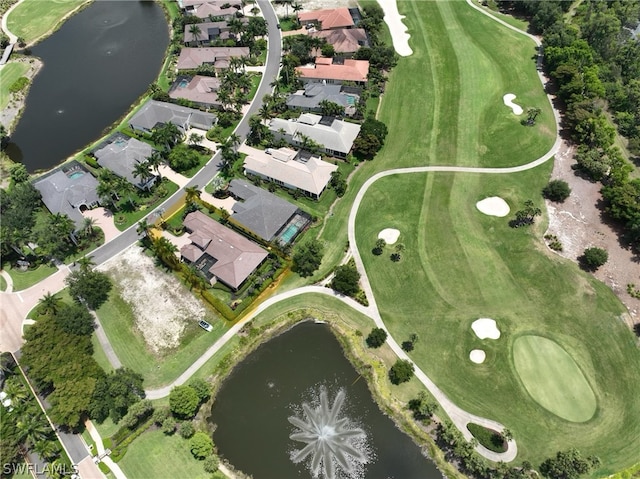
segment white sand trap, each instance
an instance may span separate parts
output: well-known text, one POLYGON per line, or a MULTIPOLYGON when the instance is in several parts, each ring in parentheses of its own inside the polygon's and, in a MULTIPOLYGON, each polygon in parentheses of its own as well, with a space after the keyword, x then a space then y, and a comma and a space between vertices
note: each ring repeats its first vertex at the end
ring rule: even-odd
POLYGON ((492 339, 498 339, 500 336, 500 332, 496 324, 495 320, 488 318, 480 318, 472 323, 472 328, 476 335, 481 339, 489 338, 492 339))
POLYGON ((521 115, 523 112, 523 108, 512 101, 516 98, 515 94, 508 93, 503 96, 503 100, 505 105, 511 108, 514 114, 517 115, 521 115))
POLYGON ((499 197, 488 197, 476 203, 476 206, 479 211, 486 215, 501 217, 504 217, 508 215, 510 211, 509 205, 507 204, 505 200, 499 197))
POLYGON ((407 32, 407 27, 403 24, 402 20, 405 16, 400 15, 395 0, 377 0, 384 12, 384 20, 387 24, 392 37, 392 41, 395 51, 401 56, 410 56, 413 52, 408 43, 410 36, 407 32))
POLYGON ((400 231, 396 229, 390 228, 386 228, 379 232, 378 237, 380 239, 382 239, 389 245, 396 243, 400 235, 400 231))
POLYGON ((485 361, 486 355, 485 351, 477 349, 475 349, 471 351, 469 355, 469 359, 473 362, 477 364, 481 364, 485 361))

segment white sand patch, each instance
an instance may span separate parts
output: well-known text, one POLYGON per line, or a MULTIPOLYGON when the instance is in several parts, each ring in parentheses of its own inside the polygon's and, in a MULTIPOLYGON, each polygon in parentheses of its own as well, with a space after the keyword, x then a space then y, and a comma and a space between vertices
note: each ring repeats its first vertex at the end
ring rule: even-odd
POLYGON ((188 322, 204 319, 205 309, 201 304, 175 277, 160 270, 154 264, 154 260, 144 254, 141 247, 134 245, 104 265, 103 269, 112 277, 122 297, 132 308, 135 318, 135 325, 142 334, 149 348, 156 353, 177 347, 182 333, 188 322))
POLYGON ((497 197, 488 197, 476 203, 476 206, 479 211, 486 215, 501 217, 504 217, 509 214, 510 210, 509 206, 503 198, 497 197))
POLYGON ((471 351, 469 355, 469 359, 473 362, 477 364, 481 364, 485 361, 486 355, 485 351, 477 349, 475 349, 471 351))
POLYGON ((523 112, 523 108, 512 101, 516 98, 516 94, 508 93, 503 96, 503 100, 505 105, 511 108, 514 114, 517 115, 521 115, 523 112))
POLYGON ((396 229, 390 228, 386 228, 380 231, 378 235, 378 239, 382 239, 389 245, 396 243, 400 235, 400 231, 396 229))
POLYGON ((407 32, 407 28, 402 21, 405 16, 400 15, 398 9, 397 4, 395 0, 378 0, 378 2, 384 12, 384 20, 387 24, 392 37, 392 41, 395 51, 401 56, 410 56, 413 52, 408 43, 410 36, 407 32))
POLYGON ((492 319, 488 318, 480 318, 472 323, 472 328, 476 335, 481 339, 489 338, 492 339, 498 339, 500 336, 500 332, 496 325, 496 321, 492 319))

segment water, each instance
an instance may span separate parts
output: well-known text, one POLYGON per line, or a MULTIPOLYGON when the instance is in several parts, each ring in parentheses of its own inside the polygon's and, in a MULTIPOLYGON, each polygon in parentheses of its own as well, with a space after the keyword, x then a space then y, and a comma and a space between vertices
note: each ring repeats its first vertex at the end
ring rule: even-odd
POLYGON ((443 477, 409 437, 396 428, 392 420, 382 414, 372 399, 364 379, 359 376, 344 356, 340 346, 326 326, 309 322, 300 325, 263 345, 240 364, 222 387, 212 410, 212 421, 218 424, 213 436, 220 454, 241 470, 257 479, 290 479, 320 477, 352 478, 373 479, 438 479, 443 477))
POLYGON ((296 225, 290 225, 282 234, 279 239, 285 244, 286 244, 290 243, 292 239, 296 234, 298 231, 298 226, 296 225))
POLYGON ((72 179, 76 179, 81 177, 84 176, 85 173, 81 171, 77 171, 68 175, 69 178, 72 179))
POLYGON ((65 22, 57 32, 32 49, 32 54, 43 60, 44 66, 34 79, 27 98, 26 106, 6 151, 13 160, 23 162, 29 171, 51 168, 101 136, 104 129, 123 116, 156 78, 160 70, 169 40, 168 27, 162 10, 155 2, 97 0, 65 22))

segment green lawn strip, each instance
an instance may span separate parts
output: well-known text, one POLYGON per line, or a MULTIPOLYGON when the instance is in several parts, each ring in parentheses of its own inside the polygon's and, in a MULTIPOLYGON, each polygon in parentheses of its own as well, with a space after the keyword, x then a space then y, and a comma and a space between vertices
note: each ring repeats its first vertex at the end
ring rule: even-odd
POLYGON ((209 347, 227 330, 227 325, 210 313, 206 319, 215 329, 211 332, 207 332, 200 328, 195 321, 190 322, 183 333, 181 345, 176 349, 161 355, 156 355, 148 350, 142 334, 135 328, 133 310, 114 290, 108 300, 97 312, 103 327, 116 354, 124 366, 142 374, 145 380, 144 385, 146 389, 164 386, 174 380, 181 374, 209 347))
POLYGON ((8 286, 6 281, 3 276, 0 276, 0 291, 5 292, 8 286))
POLYGON ((495 452, 505 452, 504 439, 499 433, 474 423, 469 423, 467 426, 468 429, 478 441, 482 445, 488 449, 495 452))
POLYGON ((56 267, 45 264, 41 264, 36 268, 23 271, 16 269, 12 266, 5 263, 3 268, 11 277, 13 281, 13 291, 20 291, 29 288, 57 271, 56 267))
POLYGON ((59 26, 64 17, 83 4, 88 0, 53 0, 49 1, 33 0, 25 0, 9 14, 7 21, 7 26, 12 33, 30 43, 42 37, 59 26))
POLYGON ((103 445, 106 438, 110 438, 112 436, 120 429, 119 425, 114 423, 109 417, 102 423, 98 423, 94 421, 93 423, 103 440, 103 445))
POLYGON ((568 353, 554 341, 536 335, 525 335, 517 338, 513 344, 513 357, 516 371, 524 386, 533 399, 546 409, 569 421, 582 422, 589 420, 596 411, 596 399, 592 390, 578 366, 568 353))
POLYGON ((538 463, 570 444, 585 454, 597 454, 604 463, 594 476, 611 473, 631 464, 640 445, 640 385, 632 376, 640 366, 640 356, 631 333, 618 318, 625 309, 608 288, 570 262, 548 252, 541 241, 545 220, 530 229, 508 228, 508 218, 487 217, 478 212, 474 203, 487 196, 503 196, 514 211, 529 197, 540 203, 539 192, 550 172, 551 163, 533 170, 511 175, 443 174, 412 174, 385 178, 373 185, 363 200, 356 222, 357 241, 384 321, 395 338, 401 340, 416 332, 421 338, 410 356, 456 404, 474 414, 497 420, 509 428, 518 442, 518 459, 538 463), (539 406, 523 388, 513 365, 511 345, 521 334, 538 334, 554 340, 572 356, 594 391, 598 405, 595 417, 584 423, 569 423, 539 406), (399 264, 390 261, 391 246, 379 257, 370 252, 380 229, 397 226, 406 249, 399 264), (479 340, 469 327, 479 317, 495 318, 502 333, 500 340, 479 340), (480 366, 468 360, 470 349, 484 349, 488 358, 480 366))
POLYGON ((28 71, 30 67, 30 64, 25 62, 10 62, 3 67, 2 74, 2 81, 0 81, 0 109, 3 109, 7 107, 9 101, 10 93, 9 89, 14 82, 25 75, 28 71))
POLYGON ((97 338, 95 332, 92 336, 93 353, 93 357, 101 368, 108 373, 114 370, 99 342, 97 338))
POLYGON ((118 463, 127 477, 133 478, 152 477, 160 478, 181 477, 196 479, 210 478, 210 474, 204 471, 202 462, 195 459, 189 449, 189 440, 184 439, 177 434, 168 436, 158 429, 149 429, 133 442, 129 446, 126 454, 118 463))
POLYGON ((155 208, 178 190, 178 185, 163 177, 162 187, 166 190, 162 197, 158 196, 154 202, 147 198, 141 197, 137 191, 131 195, 136 203, 143 206, 138 206, 134 211, 130 211, 129 205, 125 203, 129 197, 121 199, 121 207, 115 214, 114 225, 121 231, 125 230, 147 215, 155 208))

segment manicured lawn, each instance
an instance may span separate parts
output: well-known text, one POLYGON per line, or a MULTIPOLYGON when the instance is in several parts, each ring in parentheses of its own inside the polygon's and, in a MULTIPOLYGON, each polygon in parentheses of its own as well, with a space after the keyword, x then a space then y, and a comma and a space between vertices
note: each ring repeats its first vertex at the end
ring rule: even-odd
POLYGON ((10 95, 9 88, 16 80, 26 74, 30 67, 29 63, 21 62, 10 62, 5 65, 2 71, 2 80, 0 83, 0 109, 4 109, 8 104, 10 95))
POLYGON ((88 2, 85 0, 50 0, 46 1, 36 0, 25 0, 11 12, 7 20, 9 30, 17 36, 23 38, 28 43, 30 43, 46 34, 50 31, 56 28, 58 24, 62 21, 63 17, 81 5, 88 2))
POLYGON ((178 190, 178 185, 163 177, 163 183, 155 189, 151 197, 145 196, 141 196, 137 191, 132 194, 134 201, 138 206, 132 211, 127 201, 128 197, 123 198, 120 202, 120 210, 115 213, 115 218, 114 222, 117 228, 122 232, 132 225, 140 220, 156 207, 178 190))
POLYGON ((103 326, 116 354, 124 366, 142 374, 145 380, 144 387, 148 389, 162 386, 174 380, 228 329, 226 324, 212 314, 206 319, 215 329, 211 332, 206 332, 195 323, 188 325, 183 334, 182 344, 176 349, 160 356, 154 354, 148 350, 141 333, 136 330, 133 313, 130 306, 114 291, 108 300, 97 312, 103 326))
POLYGON ((130 445, 125 455, 118 463, 127 477, 134 478, 165 478, 178 477, 194 479, 205 479, 212 476, 204 471, 202 462, 195 459, 189 451, 189 440, 185 440, 177 434, 167 436, 159 429, 146 431, 130 445))
POLYGON ((541 205, 539 192, 550 172, 551 163, 535 169, 512 175, 451 174, 447 173, 396 175, 376 181, 365 197, 356 220, 356 238, 384 321, 397 339, 416 332, 421 338, 411 355, 421 368, 460 406, 473 413, 496 420, 509 427, 518 442, 518 461, 529 460, 535 465, 569 444, 586 455, 599 455, 603 465, 593 476, 598 478, 634 464, 640 447, 640 384, 637 380, 640 356, 634 336, 619 318, 624 309, 607 286, 581 271, 576 265, 549 253, 540 240, 545 228, 544 219, 530 229, 513 229, 508 226, 508 218, 487 217, 476 210, 475 202, 493 194, 504 198, 514 211, 529 197, 541 205), (536 334, 553 340, 573 358, 595 394, 597 408, 594 417, 583 423, 569 422, 550 412, 531 399, 517 374, 513 359, 513 343, 524 334, 536 334), (391 246, 381 257, 371 254, 378 232, 387 226, 401 230, 400 242, 407 246, 400 263, 390 261, 391 246), (502 334, 499 340, 479 340, 469 326, 479 317, 495 318, 502 334), (484 349, 488 358, 480 366, 468 360, 470 349, 484 349))
POLYGON ((114 370, 99 342, 94 332, 92 336, 93 353, 93 357, 101 368, 108 373, 114 370))
POLYGON ((30 287, 57 271, 56 267, 48 265, 41 265, 34 269, 30 269, 23 271, 18 270, 7 264, 6 263, 3 267, 5 271, 9 273, 13 281, 13 291, 20 291, 30 287))
POLYGON ((513 356, 515 368, 525 388, 535 401, 548 410, 569 421, 582 422, 589 420, 596 411, 596 398, 591 388, 578 366, 568 353, 552 340, 534 335, 525 335, 517 338, 513 344, 513 356))
POLYGON ((3 278, 5 277, 0 276, 0 291, 6 291, 7 287, 7 284, 5 279, 3 278))

